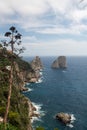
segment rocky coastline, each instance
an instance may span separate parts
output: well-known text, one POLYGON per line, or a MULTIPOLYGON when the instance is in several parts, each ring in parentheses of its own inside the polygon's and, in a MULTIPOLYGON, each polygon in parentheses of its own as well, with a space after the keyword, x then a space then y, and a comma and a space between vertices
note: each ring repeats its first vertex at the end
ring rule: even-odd
MULTIPOLYGON (((32 125, 31 120, 33 116, 36 117, 34 116, 38 117, 39 115, 36 111, 36 109, 30 100, 22 93, 21 92, 29 90, 27 89, 25 84, 28 83, 32 82, 33 83, 38 81, 40 77, 40 69, 42 69, 42 66, 40 62, 41 62, 39 57, 37 57, 35 58, 33 63, 31 64, 25 61, 21 58, 18 55, 14 54, 13 65, 13 69, 12 78, 13 76, 12 83, 12 89, 11 96, 10 107, 9 114, 7 122, 8 124, 8 120, 11 126, 18 128, 16 129, 25 130, 32 130, 32 125), (15 114, 15 118, 14 116, 15 114), (17 123, 14 123, 15 122, 17 123)), ((1 52, 0 50, 0 62, 1 60, 0 69, 0 103, 0 123, 2 123, 4 118, 5 113, 9 89, 9 82, 11 67, 10 58, 12 57, 11 54, 10 55, 6 49, 4 53, 3 52, 3 47, 1 52)))
POLYGON ((34 107, 32 103, 29 98, 28 100, 27 104, 28 102, 29 112, 29 116, 28 114, 30 121, 30 123, 27 130, 33 130, 32 125, 32 118, 35 117, 39 117, 39 113, 36 113, 36 110, 35 105, 34 107))
POLYGON ((38 82, 39 78, 40 80, 41 75, 40 74, 40 70, 44 69, 43 68, 43 65, 40 58, 38 57, 40 56, 36 56, 32 61, 30 64, 31 69, 27 69, 26 71, 26 68, 22 69, 20 69, 20 64, 19 66, 17 62, 14 62, 15 66, 15 73, 20 81, 19 83, 15 83, 15 80, 14 82, 15 86, 17 86, 20 90, 21 91, 26 91, 29 89, 25 87, 26 83, 34 83, 38 82))
MULTIPOLYGON (((26 74, 24 78, 22 76, 23 83, 23 84, 20 88, 21 91, 28 91, 28 88, 26 87, 26 83, 35 83, 40 79, 41 75, 40 74, 40 70, 44 69, 43 68, 42 62, 41 61, 39 57, 37 55, 34 60, 31 62, 31 66, 33 70, 34 71, 29 72, 27 75, 26 74), (23 80, 26 76, 26 81, 23 80)), ((32 101, 28 98, 27 99, 28 101, 27 102, 29 110, 29 115, 28 116, 30 120, 30 123, 27 130, 33 130, 32 125, 32 118, 35 117, 40 117, 40 115, 41 114, 37 113, 37 108, 33 105, 32 101)))

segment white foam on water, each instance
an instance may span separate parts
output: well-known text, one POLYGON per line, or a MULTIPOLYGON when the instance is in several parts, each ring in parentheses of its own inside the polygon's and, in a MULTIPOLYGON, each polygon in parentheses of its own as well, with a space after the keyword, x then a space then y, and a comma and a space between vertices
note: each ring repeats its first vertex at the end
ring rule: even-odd
POLYGON ((41 121, 41 119, 37 117, 32 117, 31 122, 32 123, 35 121, 41 121))
POLYGON ((76 119, 74 115, 75 114, 71 114, 71 121, 75 121, 76 119))
POLYGON ((34 89, 28 88, 29 93, 30 91, 34 91, 32 90, 34 89))
POLYGON ((43 72, 41 71, 39 72, 42 77, 43 73, 43 72))
POLYGON ((71 122, 68 124, 66 125, 69 126, 71 128, 75 127, 74 126, 73 124, 76 119, 74 115, 75 114, 70 114, 71 118, 71 122))
POLYGON ((42 104, 39 104, 32 102, 33 106, 35 106, 37 114, 38 113, 42 112, 41 111, 42 104))
POLYGON ((29 92, 34 90, 30 88, 28 88, 28 90, 22 92, 24 93, 29 92))
POLYGON ((64 70, 61 72, 66 73, 66 71, 64 70))
POLYGON ((26 83, 26 85, 30 85, 30 83, 26 83))
POLYGON ((71 124, 67 124, 67 126, 69 126, 71 128, 75 127, 71 124))
POLYGON ((43 82, 42 77, 41 79, 40 77, 36 83, 42 83, 43 82))
POLYGON ((33 123, 35 121, 42 121, 41 118, 41 117, 45 115, 45 112, 41 110, 41 109, 43 105, 41 104, 39 104, 32 102, 33 105, 36 109, 35 113, 39 115, 39 117, 32 117, 31 122, 33 123))
POLYGON ((40 72, 43 72, 43 69, 40 69, 40 72))

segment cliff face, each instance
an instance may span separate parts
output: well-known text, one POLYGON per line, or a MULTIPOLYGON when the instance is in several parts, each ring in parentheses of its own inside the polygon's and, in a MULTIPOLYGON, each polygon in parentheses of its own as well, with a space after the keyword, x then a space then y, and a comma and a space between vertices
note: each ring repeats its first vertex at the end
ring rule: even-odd
POLYGON ((62 69, 67 68, 66 57, 64 56, 60 56, 53 62, 51 67, 56 69, 57 68, 64 68, 62 69))
POLYGON ((15 67, 15 73, 16 73, 19 80, 21 81, 20 84, 17 85, 20 87, 20 90, 24 90, 24 84, 27 82, 37 82, 40 77, 40 71, 43 67, 42 63, 39 57, 37 55, 34 60, 30 63, 28 63, 18 58, 16 60, 14 63, 15 67))
POLYGON ((29 74, 28 72, 27 79, 30 79, 27 81, 31 82, 35 82, 39 80, 38 79, 40 78, 40 70, 44 68, 43 67, 40 57, 39 59, 39 56, 36 56, 31 62, 31 64, 33 71, 32 70, 29 74))
MULTIPOLYGON (((15 56, 14 60, 14 64, 13 69, 14 67, 13 76, 13 84, 12 89, 11 102, 10 109, 9 113, 8 118, 9 123, 18 128, 18 130, 32 130, 30 118, 30 108, 29 104, 30 100, 25 97, 25 96, 20 93, 20 90, 23 90, 23 88, 25 84, 25 82, 28 82, 33 76, 35 79, 36 73, 32 68, 30 64, 24 61, 17 56, 15 56)), ((6 107, 8 95, 9 86, 10 70, 11 69, 10 62, 10 57, 7 52, 5 54, 1 53, 4 51, 1 51, 0 54, 0 117, 2 120, 5 114, 6 107)))

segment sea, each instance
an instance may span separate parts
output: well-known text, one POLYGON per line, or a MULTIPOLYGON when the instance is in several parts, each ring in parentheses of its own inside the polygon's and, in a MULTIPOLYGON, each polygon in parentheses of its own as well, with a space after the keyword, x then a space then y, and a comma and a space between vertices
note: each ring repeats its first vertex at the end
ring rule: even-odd
MULTIPOLYGON (((27 82, 26 87, 28 87, 29 91, 24 92, 24 95, 31 99, 31 100, 36 107, 37 109, 37 111, 40 115, 40 117, 36 118, 36 117, 32 119, 32 124, 33 128, 35 128, 39 126, 45 128, 45 130, 54 130, 54 128, 58 128, 58 130, 87 130, 87 57, 66 57, 67 61, 67 69, 52 69, 51 66, 52 62, 58 57, 40 57, 42 62, 44 66, 44 69, 40 71, 41 77, 38 82, 34 83, 28 83, 27 82), (71 115, 72 119, 71 123, 66 125, 61 122, 55 118, 56 114, 62 112, 67 113, 71 115)), ((34 58, 32 57, 25 57, 24 59, 27 61, 30 61, 34 58)))

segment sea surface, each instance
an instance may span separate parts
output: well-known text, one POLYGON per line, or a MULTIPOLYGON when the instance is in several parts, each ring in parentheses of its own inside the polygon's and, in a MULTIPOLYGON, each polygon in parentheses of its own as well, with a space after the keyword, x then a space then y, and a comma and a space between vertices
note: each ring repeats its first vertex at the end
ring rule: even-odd
MULTIPOLYGON (((25 86, 29 88, 29 91, 23 93, 30 98, 33 103, 37 108, 40 113, 41 116, 38 118, 33 119, 33 127, 41 126, 45 128, 45 130, 54 130, 54 128, 59 128, 59 130, 87 130, 87 57, 67 57, 67 69, 63 70, 59 69, 52 69, 51 66, 52 62, 58 57, 41 57, 42 63, 43 61, 44 68, 41 72, 42 76, 38 83, 25 84, 27 85, 25 86), (62 123, 59 121, 55 119, 55 115, 60 112, 63 112, 68 113, 72 115, 72 123, 66 126, 62 123)), ((24 59, 26 60, 29 61, 34 58, 31 58, 28 57, 24 59)))

